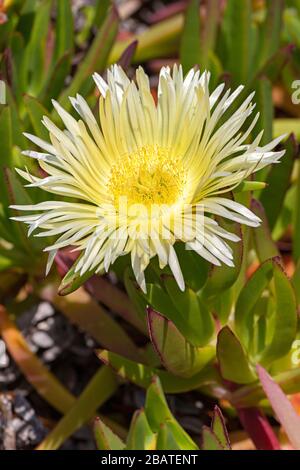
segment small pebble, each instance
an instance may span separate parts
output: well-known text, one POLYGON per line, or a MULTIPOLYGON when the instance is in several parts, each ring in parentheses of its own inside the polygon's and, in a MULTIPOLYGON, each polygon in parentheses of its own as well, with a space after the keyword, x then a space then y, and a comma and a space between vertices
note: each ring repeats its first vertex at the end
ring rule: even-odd
POLYGON ((54 344, 54 342, 52 338, 46 333, 42 331, 36 331, 32 334, 31 338, 32 342, 37 346, 43 349, 47 349, 52 347, 54 344))
POLYGON ((36 324, 48 318, 53 316, 55 313, 55 311, 53 307, 50 303, 46 302, 41 302, 38 306, 36 312, 32 321, 33 324, 36 324))
POLYGON ((48 349, 42 354, 42 358, 46 363, 53 362, 61 353, 61 348, 57 346, 53 346, 52 348, 48 349))
POLYGON ((9 361, 9 357, 6 353, 6 346, 3 340, 0 340, 0 368, 5 368, 9 365, 10 359, 9 361))
POLYGON ((37 325, 38 330, 47 331, 48 331, 54 326, 55 322, 54 318, 52 317, 51 317, 47 319, 47 320, 39 322, 37 325))
POLYGON ((0 372, 0 384, 1 384, 6 387, 9 385, 10 385, 15 382, 20 374, 19 375, 18 371, 12 370, 5 368, 4 369, 3 368, 4 372, 0 372))

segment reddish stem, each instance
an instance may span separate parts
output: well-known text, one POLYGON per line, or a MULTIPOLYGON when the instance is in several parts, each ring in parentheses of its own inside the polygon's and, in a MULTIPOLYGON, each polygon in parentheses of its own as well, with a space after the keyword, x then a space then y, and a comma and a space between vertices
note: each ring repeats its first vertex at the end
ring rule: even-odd
POLYGON ((249 435, 258 450, 280 450, 280 444, 274 432, 265 415, 257 408, 240 408, 236 411, 238 411, 239 418, 244 428, 249 435))
POLYGON ((66 250, 59 250, 56 255, 55 258, 55 262, 59 275, 60 275, 62 279, 67 273, 78 256, 78 252, 73 252, 69 249, 64 249, 66 250))

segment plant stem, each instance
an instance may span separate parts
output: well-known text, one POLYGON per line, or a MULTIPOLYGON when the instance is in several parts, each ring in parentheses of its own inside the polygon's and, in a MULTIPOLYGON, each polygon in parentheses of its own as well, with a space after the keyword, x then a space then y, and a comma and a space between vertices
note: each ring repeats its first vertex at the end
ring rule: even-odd
POLYGON ((238 411, 239 418, 245 430, 249 435, 258 450, 280 450, 280 445, 278 440, 272 428, 264 414, 257 408, 240 408, 236 411, 238 411))

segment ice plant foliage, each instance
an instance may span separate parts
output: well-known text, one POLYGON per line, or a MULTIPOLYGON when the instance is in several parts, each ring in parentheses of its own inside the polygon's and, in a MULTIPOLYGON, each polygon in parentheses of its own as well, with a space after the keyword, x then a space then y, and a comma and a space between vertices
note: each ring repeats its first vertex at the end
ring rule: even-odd
POLYGON ((273 151, 281 139, 277 139, 260 148, 261 132, 250 145, 246 143, 259 115, 251 119, 245 132, 240 131, 254 110, 252 93, 227 120, 221 119, 242 90, 242 85, 232 93, 221 84, 213 92, 209 92, 209 73, 192 70, 184 77, 180 66, 164 67, 160 71, 157 104, 152 96, 147 76, 141 67, 136 71, 136 83, 130 80, 119 66, 115 65, 107 72, 107 82, 96 73, 94 79, 100 91, 99 124, 84 99, 78 95, 70 100, 80 117, 77 121, 57 103, 53 103, 66 128, 63 132, 45 116, 43 122, 49 132, 51 144, 35 136, 26 134, 31 141, 44 151, 25 151, 27 156, 37 159, 41 168, 47 175, 41 178, 19 169, 18 173, 29 182, 27 186, 36 187, 63 197, 59 200, 30 205, 11 206, 18 210, 30 211, 31 215, 14 218, 29 225, 29 234, 38 229, 38 237, 55 236, 57 241, 46 249, 49 253, 48 270, 58 249, 71 245, 82 253, 75 269, 82 274, 88 271, 104 272, 108 270, 118 257, 130 253, 133 271, 141 288, 146 289, 144 272, 152 257, 158 256, 160 268, 169 265, 180 288, 184 290, 184 281, 174 247, 176 241, 183 241, 186 246, 213 264, 233 265, 232 251, 226 240, 239 241, 237 236, 223 229, 211 216, 215 215, 254 227, 261 222, 249 209, 225 196, 252 173, 272 163, 278 163, 284 152, 273 151))

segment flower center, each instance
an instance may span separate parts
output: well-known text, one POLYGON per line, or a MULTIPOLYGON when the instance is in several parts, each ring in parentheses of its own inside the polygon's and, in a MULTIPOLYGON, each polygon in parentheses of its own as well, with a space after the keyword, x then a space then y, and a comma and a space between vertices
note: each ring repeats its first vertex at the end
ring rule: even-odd
POLYGON ((168 150, 155 145, 143 146, 135 152, 121 158, 112 168, 111 175, 108 184, 108 190, 112 196, 115 204, 122 198, 127 197, 127 204, 142 204, 148 207, 154 204, 160 205, 162 204, 171 205, 177 202, 182 195, 186 180, 186 173, 182 164, 178 158, 171 157, 168 150))

